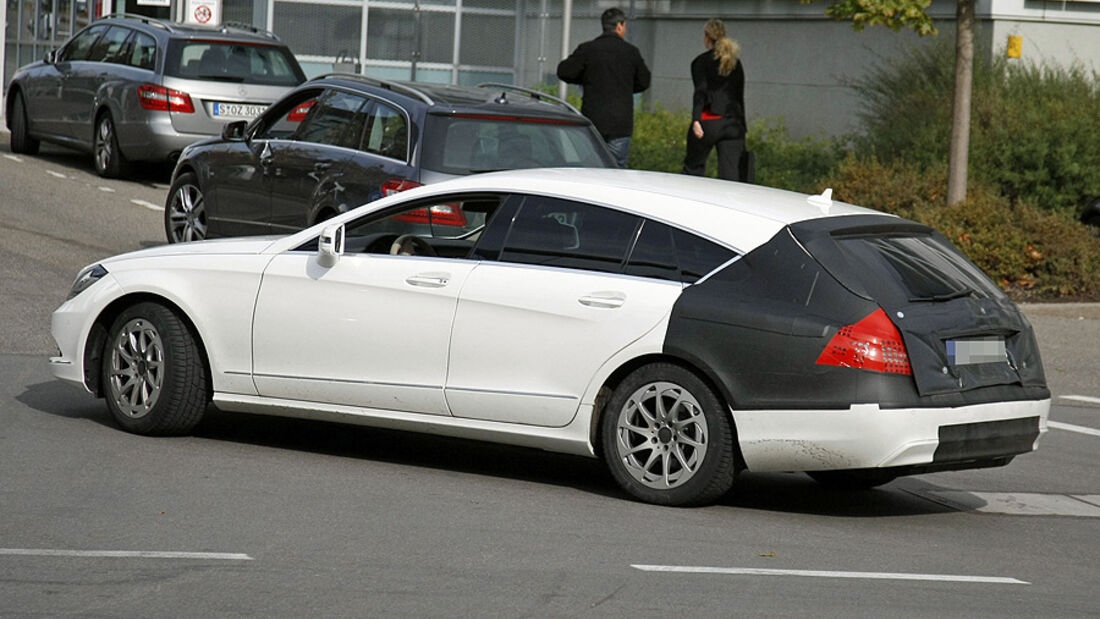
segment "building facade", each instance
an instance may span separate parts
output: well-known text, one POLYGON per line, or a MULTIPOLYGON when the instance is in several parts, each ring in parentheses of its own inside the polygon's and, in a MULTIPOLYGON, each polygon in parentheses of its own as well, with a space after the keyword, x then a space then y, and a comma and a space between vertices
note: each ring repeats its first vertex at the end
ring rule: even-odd
MULTIPOLYGON (((217 2, 220 21, 252 24, 274 32, 286 41, 310 76, 341 68, 382 78, 465 84, 495 81, 535 87, 558 84, 553 72, 563 53, 600 34, 599 13, 618 5, 631 17, 626 38, 639 47, 653 74, 653 86, 639 100, 640 105, 682 109, 691 104, 690 60, 703 50, 702 25, 711 17, 723 18, 730 35, 741 43, 746 75, 746 102, 749 119, 782 117, 793 136, 838 134, 855 129, 861 102, 847 85, 878 64, 916 45, 929 45, 935 39, 954 38, 954 0, 933 0, 931 11, 941 35, 921 38, 910 32, 874 27, 857 34, 849 25, 824 18, 825 0, 806 5, 796 0, 388 0, 6 0, 1 58, 5 85, 17 67, 42 57, 98 15, 114 12, 134 13, 184 21, 196 2, 217 2), (563 23, 569 14, 569 43, 562 46, 563 23)), ((988 53, 1004 53, 1009 35, 1022 38, 1022 61, 1080 63, 1100 70, 1100 1, 977 0, 978 46, 988 53)))

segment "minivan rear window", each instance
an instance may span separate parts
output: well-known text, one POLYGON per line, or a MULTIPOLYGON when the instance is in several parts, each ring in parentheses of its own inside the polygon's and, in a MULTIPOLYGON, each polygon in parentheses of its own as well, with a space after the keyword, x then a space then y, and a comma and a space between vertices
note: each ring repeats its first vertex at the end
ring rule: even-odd
POLYGON ((227 41, 193 40, 180 40, 170 42, 164 71, 166 75, 187 79, 233 82, 265 85, 294 86, 304 81, 305 77, 296 61, 286 48, 277 46, 227 41))
POLYGON ((428 115, 424 143, 433 145, 423 152, 422 167, 433 171, 458 175, 499 170, 545 167, 611 167, 611 163, 597 134, 583 120, 577 123, 556 121, 551 122, 544 118, 499 117, 491 115, 447 116, 428 115))
POLYGON ((866 282, 882 277, 899 286, 911 302, 928 302, 945 301, 964 296, 974 295, 987 298, 999 298, 1003 294, 984 273, 955 249, 935 235, 867 235, 836 238, 837 243, 853 262, 868 269, 862 273, 866 282))

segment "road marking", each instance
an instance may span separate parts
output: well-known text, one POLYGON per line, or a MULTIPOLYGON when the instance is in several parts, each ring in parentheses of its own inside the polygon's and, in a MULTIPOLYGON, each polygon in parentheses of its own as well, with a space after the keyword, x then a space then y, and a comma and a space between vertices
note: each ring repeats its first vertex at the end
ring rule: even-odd
POLYGON ((1068 395, 1064 396, 1060 396, 1061 399, 1068 400, 1077 401, 1096 404, 1100 404, 1100 398, 1087 396, 1077 395, 1068 395))
POLYGON ((1048 421, 1048 427, 1061 430, 1100 437, 1100 430, 1087 427, 1052 421, 1048 421))
POLYGON ((116 191, 113 188, 105 186, 99 186, 98 189, 99 190, 103 192, 110 192, 112 193, 116 191))
POLYGON ((23 162, 23 159, 17 156, 9 154, 4 154, 3 156, 8 159, 17 162, 23 162))
POLYGON ((1093 495, 1075 495, 1024 493, 991 493, 943 490, 927 491, 934 499, 941 499, 943 503, 957 509, 997 514, 1029 516, 1066 516, 1100 518, 1100 505, 1096 505, 1097 497, 1093 495))
POLYGON ((165 207, 158 205, 154 204, 147 201, 136 199, 130 199, 131 203, 156 211, 163 211, 165 207))
POLYGON ((868 579, 877 580, 907 580, 1001 584, 1031 584, 1031 583, 1013 578, 980 576, 932 574, 872 572, 767 569, 763 568, 733 568, 686 566, 636 565, 630 566, 641 571, 707 574, 766 576, 794 576, 824 578, 868 579))
POLYGON ((46 173, 56 178, 68 179, 68 175, 51 170, 46 170, 46 173))
POLYGON ((21 556, 66 557, 95 558, 141 558, 164 559, 194 559, 237 560, 250 561, 254 559, 247 554, 237 553, 162 551, 127 551, 93 550, 37 549, 20 549, 0 548, 0 555, 21 556))

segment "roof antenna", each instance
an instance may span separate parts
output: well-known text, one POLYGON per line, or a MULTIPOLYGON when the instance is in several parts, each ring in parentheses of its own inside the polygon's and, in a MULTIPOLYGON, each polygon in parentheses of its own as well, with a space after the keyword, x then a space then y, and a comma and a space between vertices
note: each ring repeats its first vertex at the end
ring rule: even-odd
POLYGON ((828 214, 829 210, 833 203, 832 198, 832 188, 827 188, 819 195, 810 196, 807 200, 811 205, 817 206, 821 210, 822 214, 828 214))

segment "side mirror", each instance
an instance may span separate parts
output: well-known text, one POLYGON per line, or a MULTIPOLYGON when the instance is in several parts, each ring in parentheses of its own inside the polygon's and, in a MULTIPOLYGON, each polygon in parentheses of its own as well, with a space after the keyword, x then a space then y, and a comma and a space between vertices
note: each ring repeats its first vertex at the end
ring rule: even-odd
POLYGON ((46 53, 43 61, 47 64, 53 65, 57 62, 58 52, 59 50, 55 49, 46 53))
POLYGON ((342 224, 334 224, 324 228, 321 234, 318 245, 318 261, 319 265, 325 268, 330 268, 335 265, 339 258, 344 253, 344 245, 345 229, 342 224))
POLYGON ((221 134, 221 138, 226 141, 244 141, 248 121, 241 120, 230 122, 223 126, 221 134))

